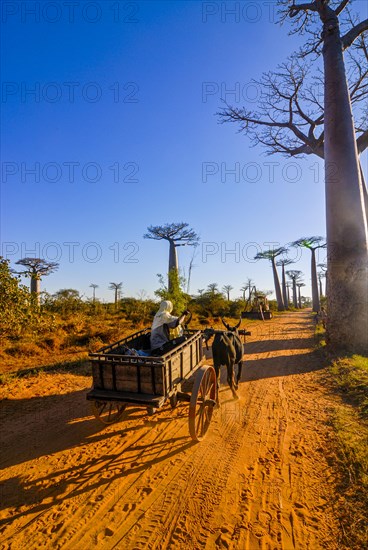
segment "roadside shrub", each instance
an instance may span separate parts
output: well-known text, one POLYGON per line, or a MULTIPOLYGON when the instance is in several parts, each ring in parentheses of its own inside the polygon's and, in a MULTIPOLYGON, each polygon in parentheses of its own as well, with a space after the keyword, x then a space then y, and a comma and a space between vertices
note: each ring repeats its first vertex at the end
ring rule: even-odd
POLYGON ((188 295, 184 293, 183 289, 185 284, 185 279, 179 276, 178 272, 174 269, 172 269, 168 276, 170 284, 166 286, 163 276, 160 274, 157 275, 159 280, 160 285, 159 289, 155 291, 155 295, 162 301, 165 300, 170 300, 172 303, 174 308, 172 313, 175 315, 179 315, 185 310, 190 299, 188 295))
POLYGON ((90 338, 88 344, 88 350, 91 352, 96 352, 100 349, 106 345, 107 344, 100 339, 101 338, 94 337, 92 338, 90 338))
POLYGON ((9 261, 0 256, 0 336, 14 336, 18 335, 26 328, 27 328, 32 320, 33 310, 33 301, 30 293, 26 287, 20 284, 20 278, 11 274, 9 266, 9 261))
POLYGON ((277 300, 268 300, 269 309, 271 312, 275 312, 278 311, 278 307, 277 300))
POLYGON ((48 293, 43 293, 43 308, 46 310, 59 313, 60 315, 65 316, 78 311, 84 311, 88 308, 87 304, 82 301, 82 298, 77 290, 73 289, 61 289, 52 295, 46 294, 48 293))
POLYGON ((149 299, 145 300, 141 300, 134 298, 126 298, 121 301, 121 305, 122 311, 125 315, 127 319, 137 326, 141 325, 146 326, 150 325, 152 321, 153 317, 157 310, 158 306, 154 301, 149 299))
POLYGON ((229 311, 229 316, 239 318, 244 310, 244 302, 241 300, 238 300, 230 302, 229 311))
POLYGON ((48 336, 50 337, 45 337, 41 339, 37 342, 37 345, 44 349, 53 351, 59 348, 60 344, 60 339, 56 336, 48 336))
POLYGON ((35 343, 31 342, 18 342, 9 347, 5 348, 5 353, 13 357, 27 357, 39 355, 43 352, 35 343))

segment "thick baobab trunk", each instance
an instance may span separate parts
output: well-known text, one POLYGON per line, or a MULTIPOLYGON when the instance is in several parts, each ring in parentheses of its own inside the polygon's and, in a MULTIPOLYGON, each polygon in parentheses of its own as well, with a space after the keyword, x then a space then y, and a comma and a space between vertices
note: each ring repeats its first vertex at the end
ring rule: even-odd
POLYGON ((320 296, 324 295, 323 294, 322 280, 320 276, 319 279, 319 288, 320 296))
POLYGON ((293 303, 295 308, 298 308, 297 295, 297 290, 296 279, 293 279, 293 283, 292 281, 293 287, 293 303))
POLYGON ((38 277, 31 277, 30 284, 30 289, 31 293, 35 295, 37 302, 38 305, 40 305, 40 278, 38 277))
POLYGON ((362 185, 351 106, 345 70, 338 20, 333 10, 327 6, 320 15, 324 25, 323 37, 324 41, 323 53, 325 80, 325 103, 324 107, 326 203, 328 287, 327 302, 328 309, 327 332, 327 339, 330 344, 337 347, 343 346, 357 352, 366 352, 368 348, 368 259, 367 222, 364 203, 364 193, 362 185))
POLYGON ((366 218, 368 224, 368 192, 363 171, 361 164, 361 163, 359 160, 360 173, 362 185, 364 201, 366 218))
POLYGON ((302 308, 301 301, 301 288, 299 285, 298 290, 298 304, 300 310, 302 308))
POLYGON ((275 260, 273 257, 271 261, 272 264, 272 268, 273 272, 274 282, 276 297, 278 305, 278 311, 282 311, 285 309, 283 300, 281 290, 278 274, 276 266, 275 260))
POLYGON ((282 292, 284 304, 285 309, 287 309, 289 304, 288 303, 288 295, 286 283, 285 270, 285 266, 286 265, 282 264, 282 292))
POLYGON ((169 260, 168 281, 168 289, 169 291, 173 290, 172 288, 172 284, 170 274, 173 273, 173 269, 177 274, 178 272, 178 260, 176 247, 174 241, 169 241, 170 246, 169 253, 169 260))
POLYGON ((312 295, 312 308, 314 312, 318 312, 320 309, 320 302, 318 288, 317 268, 316 265, 316 251, 313 247, 311 250, 311 273, 312 295))
POLYGON ((325 273, 325 295, 327 298, 328 292, 328 286, 327 271, 325 273))

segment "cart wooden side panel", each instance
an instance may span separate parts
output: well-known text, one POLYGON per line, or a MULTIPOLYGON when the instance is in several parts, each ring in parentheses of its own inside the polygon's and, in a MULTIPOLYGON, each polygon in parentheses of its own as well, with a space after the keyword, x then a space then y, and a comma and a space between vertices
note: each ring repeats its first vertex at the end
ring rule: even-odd
POLYGON ((166 386, 168 390, 172 390, 174 386, 190 376, 193 371, 197 368, 203 357, 202 352, 201 337, 198 336, 185 343, 181 350, 169 357, 165 361, 165 369, 164 371, 166 379, 166 386))
MULTIPOLYGON (((119 346, 126 344, 126 340, 122 340, 95 353, 91 354, 93 385, 95 390, 106 390, 165 396, 169 395, 173 388, 183 380, 189 377, 192 371, 197 368, 202 359, 201 331, 191 331, 187 340, 169 352, 159 357, 142 357, 119 355, 118 350, 119 346)), ((134 341, 133 337, 129 337, 129 341, 134 341)), ((143 331, 137 335, 147 332, 143 331)))
POLYGON ((164 364, 152 365, 124 363, 120 362, 92 361, 92 367, 93 385, 95 389, 141 393, 157 395, 165 395, 164 378, 164 364))

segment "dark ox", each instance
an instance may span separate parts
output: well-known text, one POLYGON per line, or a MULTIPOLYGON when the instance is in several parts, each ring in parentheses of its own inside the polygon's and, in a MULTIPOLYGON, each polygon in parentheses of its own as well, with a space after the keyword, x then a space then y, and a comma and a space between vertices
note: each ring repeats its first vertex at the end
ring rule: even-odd
POLYGON ((230 327, 222 318, 222 322, 228 331, 222 331, 208 328, 203 331, 206 343, 214 335, 214 340, 212 346, 213 361, 217 379, 217 387, 219 387, 219 377, 221 365, 227 367, 227 380, 234 398, 238 398, 236 391, 238 388, 238 384, 241 377, 242 369, 243 346, 239 334, 238 329, 241 323, 241 319, 235 327, 230 327), (238 366, 237 377, 234 372, 236 363, 238 366))

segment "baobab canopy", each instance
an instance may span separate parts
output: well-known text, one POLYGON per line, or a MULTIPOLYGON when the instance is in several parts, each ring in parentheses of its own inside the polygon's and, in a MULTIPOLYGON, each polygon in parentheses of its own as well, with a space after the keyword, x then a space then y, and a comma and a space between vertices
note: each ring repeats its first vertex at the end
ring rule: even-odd
POLYGON ((162 240, 162 239, 175 242, 176 246, 185 245, 196 245, 199 241, 199 237, 194 230, 190 228, 188 223, 181 222, 179 223, 166 223, 165 225, 157 226, 148 226, 147 231, 143 238, 158 240, 162 240))
POLYGON ((174 283, 172 279, 173 276, 174 280, 178 276, 179 268, 176 248, 180 246, 197 246, 199 242, 199 237, 195 231, 189 227, 188 223, 181 222, 179 223, 167 223, 161 226, 148 226, 146 235, 145 233, 143 238, 157 240, 165 240, 169 242, 169 254, 168 277, 168 287, 171 291, 174 283))

